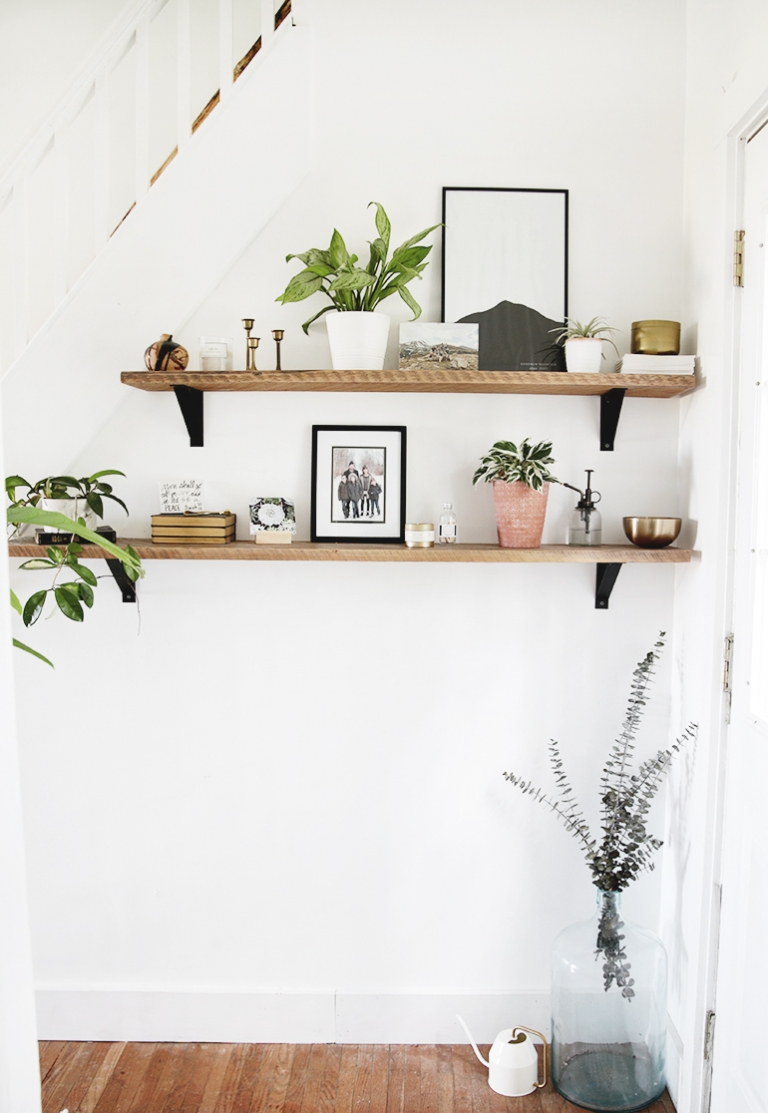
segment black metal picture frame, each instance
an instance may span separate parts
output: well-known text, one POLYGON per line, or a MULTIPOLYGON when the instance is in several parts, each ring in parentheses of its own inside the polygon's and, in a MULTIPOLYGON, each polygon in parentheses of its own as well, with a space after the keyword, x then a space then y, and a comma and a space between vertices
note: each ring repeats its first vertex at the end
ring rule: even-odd
POLYGON ((403 426, 349 425, 312 425, 311 513, 310 535, 312 542, 336 542, 405 544, 407 428, 403 426))
POLYGON ((565 371, 563 348, 556 345, 552 330, 562 326, 568 315, 568 241, 569 195, 566 189, 530 189, 519 187, 444 187, 442 193, 443 244, 441 321, 476 323, 480 325, 479 366, 482 370, 517 371, 565 371))

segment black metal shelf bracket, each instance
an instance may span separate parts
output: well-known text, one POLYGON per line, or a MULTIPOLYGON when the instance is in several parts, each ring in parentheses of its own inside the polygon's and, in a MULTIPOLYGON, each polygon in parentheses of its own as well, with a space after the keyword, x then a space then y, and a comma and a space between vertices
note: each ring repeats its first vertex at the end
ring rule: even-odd
POLYGON ((595 609, 608 609, 611 594, 622 565, 621 563, 597 563, 596 569, 595 609))
POLYGON ((626 392, 625 388, 613 388, 600 396, 600 451, 613 451, 615 439, 624 397, 626 392))
POLYGON ((122 593, 122 601, 125 603, 136 603, 136 587, 134 582, 127 575, 122 561, 116 558, 106 558, 106 562, 110 570, 122 593))
POLYGON ((174 385, 173 389, 190 437, 190 447, 204 447, 204 419, 203 415, 204 399, 204 392, 196 388, 183 385, 174 385))

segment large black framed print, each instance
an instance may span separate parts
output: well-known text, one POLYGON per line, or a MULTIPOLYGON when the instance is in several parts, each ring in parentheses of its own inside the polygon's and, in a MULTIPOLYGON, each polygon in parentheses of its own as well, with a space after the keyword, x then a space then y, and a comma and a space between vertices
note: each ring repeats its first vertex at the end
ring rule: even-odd
POLYGON ((442 321, 479 323, 479 369, 506 371, 565 371, 563 349, 556 345, 552 330, 562 327, 568 312, 568 190, 549 189, 443 187, 443 260, 442 321))

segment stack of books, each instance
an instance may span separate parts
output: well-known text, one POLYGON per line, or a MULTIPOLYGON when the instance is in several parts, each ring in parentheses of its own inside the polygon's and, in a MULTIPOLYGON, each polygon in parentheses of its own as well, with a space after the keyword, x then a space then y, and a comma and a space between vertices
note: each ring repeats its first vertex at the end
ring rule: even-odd
POLYGON ((152 543, 180 545, 221 545, 230 543, 235 541, 236 515, 227 510, 223 512, 201 512, 163 513, 151 516, 152 543))
POLYGON ((633 374, 653 374, 676 375, 695 374, 695 355, 661 355, 627 354, 620 360, 617 370, 633 374))

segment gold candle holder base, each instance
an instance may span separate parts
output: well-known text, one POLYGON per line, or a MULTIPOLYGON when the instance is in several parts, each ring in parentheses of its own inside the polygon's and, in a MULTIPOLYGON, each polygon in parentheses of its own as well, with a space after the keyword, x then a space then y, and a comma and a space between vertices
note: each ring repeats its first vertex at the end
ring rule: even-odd
POLYGON ((248 347, 248 362, 246 370, 257 372, 256 359, 256 352, 261 338, 249 336, 247 341, 248 347))
POLYGON ((284 330, 280 329, 272 330, 272 336, 276 344, 276 371, 280 372, 282 370, 281 365, 281 352, 280 345, 284 335, 284 330))
POLYGON ((250 362, 251 358, 250 339, 250 334, 254 324, 254 319, 248 318, 242 319, 242 324, 246 332, 246 371, 251 370, 251 366, 250 362))

